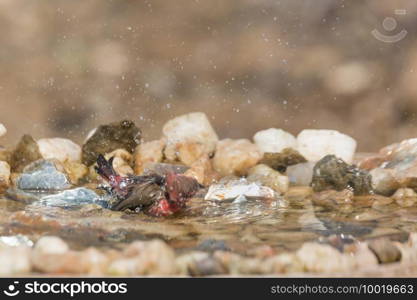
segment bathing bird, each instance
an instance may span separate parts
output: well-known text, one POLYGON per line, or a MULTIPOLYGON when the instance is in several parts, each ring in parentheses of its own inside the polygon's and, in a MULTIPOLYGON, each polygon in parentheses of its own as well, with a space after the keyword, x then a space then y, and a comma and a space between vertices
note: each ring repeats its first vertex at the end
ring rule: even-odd
POLYGON ((195 195, 202 186, 193 178, 184 175, 169 171, 162 175, 154 173, 140 176, 134 175, 120 176, 113 168, 113 158, 106 160, 104 156, 100 154, 97 160, 96 172, 106 181, 108 182, 108 186, 104 188, 111 196, 116 197, 118 201, 110 209, 121 211, 127 209, 139 210, 153 216, 169 216, 174 214, 185 208, 187 201, 195 195))

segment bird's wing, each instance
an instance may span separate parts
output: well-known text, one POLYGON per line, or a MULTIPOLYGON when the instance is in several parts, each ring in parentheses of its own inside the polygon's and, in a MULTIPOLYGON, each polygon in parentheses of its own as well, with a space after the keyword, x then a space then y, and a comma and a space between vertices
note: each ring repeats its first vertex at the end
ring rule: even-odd
POLYGON ((114 210, 123 210, 129 208, 133 209, 137 207, 146 207, 152 205, 156 201, 157 201, 163 197, 164 193, 160 186, 152 182, 143 182, 145 183, 136 184, 132 189, 127 198, 122 200, 116 204, 111 208, 114 210))

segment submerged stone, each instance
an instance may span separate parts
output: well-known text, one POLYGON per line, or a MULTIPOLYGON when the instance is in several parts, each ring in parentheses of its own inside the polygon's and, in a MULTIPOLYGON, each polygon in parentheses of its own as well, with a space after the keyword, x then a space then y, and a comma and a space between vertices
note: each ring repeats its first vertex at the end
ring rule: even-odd
POLYGON ((85 165, 89 166, 95 163, 98 156, 100 154, 104 155, 118 149, 124 149, 131 153, 133 153, 135 149, 140 142, 141 132, 134 122, 129 120, 125 120, 123 121, 99 126, 88 139, 82 148, 82 161, 85 165))
POLYGON ((71 185, 67 177, 63 172, 59 171, 55 163, 51 161, 45 160, 41 160, 34 162, 26 167, 21 175, 17 180, 17 187, 22 190, 60 190, 69 188, 71 185))
POLYGON ((96 204, 101 206, 105 208, 109 208, 109 201, 108 197, 104 197, 100 196, 92 190, 82 187, 73 189, 66 190, 56 194, 44 196, 40 198, 38 204, 47 206, 62 207, 64 208, 78 206, 88 204, 96 204))
POLYGON ((281 152, 277 153, 269 153, 271 152, 264 153, 263 157, 259 163, 264 164, 280 172, 285 172, 288 166, 290 166, 298 164, 308 162, 298 151, 291 148, 284 148, 281 152))
POLYGON ((327 155, 316 164, 313 170, 312 186, 314 191, 318 192, 330 189, 340 191, 347 188, 353 190, 356 195, 370 194, 372 190, 371 177, 367 171, 361 170, 355 166, 349 165, 342 160, 333 155, 327 155))
POLYGON ((13 152, 10 159, 11 166, 12 172, 22 172, 25 166, 29 164, 42 158, 37 142, 29 135, 24 135, 19 142, 13 152))

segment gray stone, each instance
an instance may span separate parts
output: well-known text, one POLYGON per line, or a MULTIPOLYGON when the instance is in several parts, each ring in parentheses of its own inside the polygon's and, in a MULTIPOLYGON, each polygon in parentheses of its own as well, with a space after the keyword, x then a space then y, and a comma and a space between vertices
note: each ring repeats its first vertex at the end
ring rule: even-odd
POLYGON ((17 187, 22 190, 60 190, 69 188, 71 185, 66 175, 58 170, 56 166, 53 162, 45 160, 39 160, 29 165, 23 170, 23 174, 18 178, 17 183, 17 187))
POLYGON ((37 204, 48 206, 61 207, 71 207, 83 205, 88 204, 96 204, 108 209, 109 203, 108 199, 104 196, 100 196, 92 190, 82 187, 78 188, 63 191, 57 194, 49 195, 42 197, 37 204))

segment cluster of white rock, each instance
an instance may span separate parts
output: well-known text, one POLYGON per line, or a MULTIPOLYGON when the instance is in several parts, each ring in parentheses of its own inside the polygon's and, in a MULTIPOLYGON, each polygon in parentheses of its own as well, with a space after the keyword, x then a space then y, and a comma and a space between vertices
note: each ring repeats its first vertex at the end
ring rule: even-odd
POLYGON ((280 152, 286 148, 292 148, 297 151, 309 161, 317 162, 326 155, 332 154, 342 159, 349 164, 353 162, 353 159, 357 145, 356 141, 349 136, 334 130, 320 130, 306 129, 300 132, 297 137, 281 129, 272 128, 257 132, 254 136, 254 142, 262 152, 280 152))

